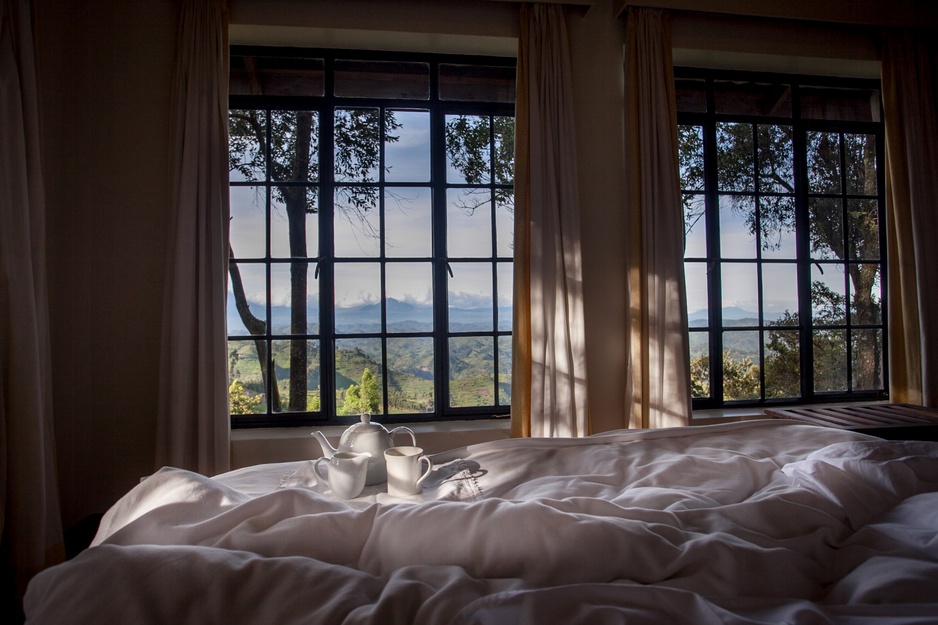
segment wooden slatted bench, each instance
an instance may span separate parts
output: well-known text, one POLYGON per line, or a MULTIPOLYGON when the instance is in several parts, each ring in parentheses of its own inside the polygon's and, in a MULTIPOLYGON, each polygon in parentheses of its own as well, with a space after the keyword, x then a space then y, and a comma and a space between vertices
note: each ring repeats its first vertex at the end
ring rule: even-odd
POLYGON ((919 440, 938 441, 938 409, 906 404, 870 404, 866 405, 845 405, 764 409, 765 414, 770 418, 792 419, 817 425, 851 430, 871 434, 880 438, 898 440, 919 440))

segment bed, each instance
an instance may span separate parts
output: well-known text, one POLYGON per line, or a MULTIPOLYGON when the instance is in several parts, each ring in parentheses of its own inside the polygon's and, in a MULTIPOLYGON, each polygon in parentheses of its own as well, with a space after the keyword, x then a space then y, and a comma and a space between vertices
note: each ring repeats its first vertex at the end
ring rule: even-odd
POLYGON ((864 434, 776 420, 647 431, 620 431, 579 439, 510 439, 460 448, 433 456, 434 468, 420 495, 393 499, 379 486, 368 486, 359 498, 340 502, 317 480, 309 462, 259 465, 211 477, 167 467, 139 483, 108 511, 90 548, 33 578, 24 601, 28 624, 95 623, 318 623, 561 623, 722 624, 805 623, 912 624, 938 622, 938 442, 881 440, 864 434))

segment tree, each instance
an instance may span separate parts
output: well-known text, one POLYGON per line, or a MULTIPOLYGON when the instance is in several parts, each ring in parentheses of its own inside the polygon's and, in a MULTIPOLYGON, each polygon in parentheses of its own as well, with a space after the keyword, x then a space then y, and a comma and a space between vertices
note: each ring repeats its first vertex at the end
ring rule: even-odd
POLYGON ((262 397, 258 395, 252 396, 248 395, 245 388, 238 379, 231 382, 228 390, 230 414, 248 414, 257 413, 262 403, 262 397))
POLYGON ((381 408, 381 396, 376 377, 367 367, 363 372, 360 385, 352 384, 346 389, 343 405, 338 413, 347 415, 367 413, 371 414, 379 412, 381 408))

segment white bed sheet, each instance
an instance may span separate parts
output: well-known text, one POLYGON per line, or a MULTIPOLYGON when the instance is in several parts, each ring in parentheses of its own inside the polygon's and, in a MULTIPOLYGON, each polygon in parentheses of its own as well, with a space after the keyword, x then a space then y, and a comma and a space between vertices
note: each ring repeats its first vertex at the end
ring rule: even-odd
POLYGON ((938 443, 883 441, 859 434, 780 421, 758 421, 714 426, 618 432, 582 439, 513 439, 467 447, 434 456, 434 471, 419 496, 395 500, 376 485, 351 502, 336 501, 311 472, 309 462, 261 465, 210 478, 168 467, 136 486, 106 514, 92 547, 68 562, 41 573, 30 585, 25 602, 28 623, 449 623, 938 623, 938 443))

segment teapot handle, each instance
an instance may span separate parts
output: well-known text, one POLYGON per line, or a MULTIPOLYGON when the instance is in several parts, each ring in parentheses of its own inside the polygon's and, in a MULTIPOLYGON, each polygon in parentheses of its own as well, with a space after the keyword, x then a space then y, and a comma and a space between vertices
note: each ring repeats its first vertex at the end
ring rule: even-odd
POLYGON ((405 432, 409 434, 412 442, 412 446, 416 446, 416 438, 414 432, 409 428, 405 426, 400 426, 395 428, 389 432, 389 436, 393 444, 393 439, 395 434, 399 432, 405 432))
POLYGON ((322 483, 328 486, 329 484, 328 478, 325 476, 320 467, 320 464, 325 461, 326 463, 330 460, 324 457, 320 457, 315 460, 313 464, 313 469, 315 473, 322 483))

